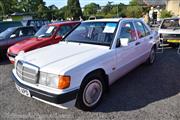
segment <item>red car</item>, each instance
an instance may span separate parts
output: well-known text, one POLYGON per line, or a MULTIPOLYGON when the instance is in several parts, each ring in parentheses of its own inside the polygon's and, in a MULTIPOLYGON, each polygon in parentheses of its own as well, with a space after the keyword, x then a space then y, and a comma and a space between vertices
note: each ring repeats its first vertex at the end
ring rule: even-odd
POLYGON ((53 23, 46 25, 45 25, 42 27, 40 29, 32 38, 26 39, 8 48, 7 55, 12 64, 13 62, 14 64, 14 59, 20 51, 28 52, 29 51, 46 46, 58 43, 61 39, 62 41, 62 36, 63 36, 69 32, 77 25, 81 22, 78 21, 70 21, 66 22, 63 22, 53 23))

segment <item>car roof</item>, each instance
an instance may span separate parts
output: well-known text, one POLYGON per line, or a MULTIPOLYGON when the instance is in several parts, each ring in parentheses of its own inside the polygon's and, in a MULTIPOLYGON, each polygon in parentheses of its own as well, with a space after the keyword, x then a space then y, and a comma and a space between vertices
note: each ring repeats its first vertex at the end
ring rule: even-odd
POLYGON ((118 22, 123 18, 107 18, 105 19, 101 19, 89 20, 83 22, 118 22))
POLYGON ((59 22, 56 22, 48 24, 49 25, 59 26, 69 24, 80 23, 80 21, 63 21, 59 22))
POLYGON ((107 19, 103 19, 89 20, 83 22, 118 22, 122 20, 141 20, 137 18, 105 18, 107 19))

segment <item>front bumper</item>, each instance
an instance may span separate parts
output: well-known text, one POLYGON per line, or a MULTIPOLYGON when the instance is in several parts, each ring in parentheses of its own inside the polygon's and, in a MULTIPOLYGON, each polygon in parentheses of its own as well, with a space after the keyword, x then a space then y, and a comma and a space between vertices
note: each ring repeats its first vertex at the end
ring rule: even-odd
POLYGON ((161 34, 160 36, 160 40, 164 42, 162 43, 180 43, 180 34, 175 35, 177 34, 161 34))
POLYGON ((50 93, 40 90, 39 90, 35 88, 33 88, 24 84, 23 84, 20 82, 18 80, 14 74, 12 74, 12 78, 19 87, 20 85, 20 87, 25 89, 29 91, 31 96, 32 97, 36 99, 46 103, 49 104, 62 108, 66 109, 67 108, 72 107, 74 106, 76 97, 78 92, 78 89, 71 91, 67 93, 61 94, 59 95, 50 93), (70 103, 72 104, 70 106, 69 102, 70 103), (74 101, 73 103, 70 102, 74 101))

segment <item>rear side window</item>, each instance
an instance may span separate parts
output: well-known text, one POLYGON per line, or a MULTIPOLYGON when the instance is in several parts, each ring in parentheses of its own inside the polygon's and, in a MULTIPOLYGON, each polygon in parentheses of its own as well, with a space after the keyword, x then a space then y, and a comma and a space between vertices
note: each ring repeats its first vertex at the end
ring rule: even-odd
POLYGON ((142 22, 136 21, 135 23, 135 27, 136 27, 139 38, 142 38, 146 36, 146 31, 145 33, 144 24, 143 26, 142 22))
POLYGON ((148 28, 144 25, 145 33, 146 35, 150 35, 150 32, 148 28))
POLYGON ((137 38, 136 37, 136 33, 132 22, 126 22, 122 24, 120 35, 120 38, 128 38, 129 40, 129 42, 135 41, 137 38))
POLYGON ((65 25, 63 26, 61 26, 60 29, 59 29, 57 34, 61 36, 62 36, 69 32, 72 28, 71 26, 65 25))

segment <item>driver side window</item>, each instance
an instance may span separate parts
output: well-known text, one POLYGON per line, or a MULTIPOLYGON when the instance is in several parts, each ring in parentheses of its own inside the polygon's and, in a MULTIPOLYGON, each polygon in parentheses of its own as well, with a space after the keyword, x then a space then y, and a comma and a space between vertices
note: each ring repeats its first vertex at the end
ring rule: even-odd
POLYGON ((19 30, 21 29, 17 29, 16 31, 12 33, 10 37, 11 39, 19 37, 20 33, 23 33, 19 30))
POLYGON ((132 42, 136 40, 137 38, 136 37, 136 33, 132 22, 124 22, 121 27, 120 38, 128 38, 130 43, 131 42, 132 42))

